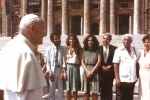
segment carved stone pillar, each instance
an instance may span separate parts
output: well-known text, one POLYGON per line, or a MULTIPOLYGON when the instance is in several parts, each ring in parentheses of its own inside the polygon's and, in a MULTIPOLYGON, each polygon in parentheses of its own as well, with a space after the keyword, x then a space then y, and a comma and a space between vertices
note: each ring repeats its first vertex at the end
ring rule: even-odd
POLYGON ((11 19, 10 15, 8 15, 10 16, 6 15, 6 11, 4 3, 3 5, 1 5, 2 10, 3 8, 2 15, 2 23, 1 21, 2 25, 2 31, 1 36, 10 36, 10 35, 11 30, 10 32, 11 28, 10 17, 11 19))
POLYGON ((133 16, 131 14, 129 17, 129 34, 132 34, 133 32, 133 16))
POLYGON ((134 29, 133 34, 140 34, 140 0, 134 0, 134 29))
POLYGON ((68 35, 68 12, 67 14, 68 10, 68 0, 62 0, 62 35, 68 35))
POLYGON ((47 26, 46 28, 47 24, 47 19, 46 12, 47 14, 46 10, 47 12, 46 0, 41 0, 41 17, 44 21, 45 22, 45 26, 46 30, 45 28, 47 34, 47 26))
POLYGON ((22 16, 26 15, 27 13, 28 15, 28 0, 22 0, 22 16))
POLYGON ((53 19, 54 21, 53 14, 53 0, 48 0, 48 4, 47 9, 48 7, 47 14, 47 33, 48 37, 53 31, 54 33, 54 28, 53 23, 54 25, 53 19))
POLYGON ((100 28, 99 26, 100 30, 99 28, 100 32, 99 30, 100 33, 98 34, 102 34, 106 33, 106 0, 101 0, 100 5, 100 28))
POLYGON ((116 22, 115 9, 115 0, 110 0, 110 33, 112 34, 116 34, 116 22))
POLYGON ((81 15, 81 34, 79 35, 83 35, 83 17, 81 15))
POLYGON ((91 30, 90 25, 90 0, 84 0, 84 33, 82 34, 86 35, 90 34, 90 28, 91 30))

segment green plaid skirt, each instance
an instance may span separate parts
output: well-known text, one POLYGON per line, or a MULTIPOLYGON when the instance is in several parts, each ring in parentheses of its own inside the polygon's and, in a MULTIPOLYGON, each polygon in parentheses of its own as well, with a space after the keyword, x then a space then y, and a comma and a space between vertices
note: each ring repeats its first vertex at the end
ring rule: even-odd
POLYGON ((67 78, 65 82, 65 89, 68 91, 72 91, 76 92, 80 90, 81 85, 80 76, 80 70, 79 65, 73 64, 67 64, 66 70, 67 78))

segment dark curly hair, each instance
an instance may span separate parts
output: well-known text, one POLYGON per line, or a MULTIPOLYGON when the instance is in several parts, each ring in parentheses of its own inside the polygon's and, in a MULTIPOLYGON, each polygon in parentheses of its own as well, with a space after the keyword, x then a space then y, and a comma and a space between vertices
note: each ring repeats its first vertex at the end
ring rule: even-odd
POLYGON ((147 38, 150 42, 150 34, 148 34, 146 35, 142 38, 143 44, 147 38))
POLYGON ((86 52, 89 48, 88 44, 88 40, 91 36, 93 40, 93 51, 97 50, 99 47, 99 43, 98 39, 93 35, 91 34, 89 35, 84 39, 83 44, 84 44, 83 48, 86 52))
POLYGON ((81 48, 80 42, 79 41, 76 35, 71 33, 72 34, 69 34, 66 40, 66 45, 69 46, 70 46, 69 40, 71 36, 72 37, 75 39, 74 48, 76 49, 75 52, 77 54, 81 48))
POLYGON ((58 36, 57 35, 61 36, 61 34, 54 32, 50 34, 50 38, 51 42, 54 42, 54 36, 58 36))

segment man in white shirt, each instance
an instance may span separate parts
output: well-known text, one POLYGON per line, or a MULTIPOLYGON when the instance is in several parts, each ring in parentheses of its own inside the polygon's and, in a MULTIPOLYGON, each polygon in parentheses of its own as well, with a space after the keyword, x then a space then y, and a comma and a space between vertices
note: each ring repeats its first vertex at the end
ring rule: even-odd
POLYGON ((50 90, 50 100, 56 100, 55 97, 55 90, 58 89, 58 100, 64 100, 64 96, 63 83, 63 75, 64 75, 62 66, 63 62, 64 48, 65 47, 61 46, 60 47, 61 41, 60 42, 61 34, 56 33, 53 33, 50 35, 50 39, 53 44, 54 45, 49 46, 46 50, 46 63, 47 69, 49 72, 49 78, 50 82, 49 80, 50 86, 49 84, 50 90))
POLYGON ((123 41, 123 46, 119 47, 115 50, 114 58, 113 59, 115 75, 116 85, 116 100, 133 100, 133 93, 135 84, 137 80, 137 73, 136 71, 138 67, 138 61, 140 53, 139 54, 138 50, 131 46, 131 44, 133 40, 133 39, 132 35, 128 34, 126 34, 123 36, 122 43, 123 41))
POLYGON ((2 49, 0 53, 0 89, 4 90, 4 100, 42 100, 42 88, 47 85, 42 71, 41 68, 33 51, 34 45, 42 44, 42 40, 45 35, 44 29, 45 29, 44 25, 44 21, 39 17, 37 15, 31 14, 27 14, 29 15, 26 15, 21 19, 19 27, 19 34, 12 40, 7 43, 2 49))

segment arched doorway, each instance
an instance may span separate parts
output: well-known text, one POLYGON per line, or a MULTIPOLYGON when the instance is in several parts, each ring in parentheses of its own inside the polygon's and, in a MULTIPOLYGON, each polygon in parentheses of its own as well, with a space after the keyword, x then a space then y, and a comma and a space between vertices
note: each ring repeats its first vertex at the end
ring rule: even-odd
POLYGON ((81 35, 81 16, 72 16, 71 19, 71 33, 78 35, 81 35))
POLYGON ((97 23, 93 23, 92 26, 91 30, 91 34, 96 35, 100 34, 99 33, 99 25, 97 23))
POLYGON ((120 14, 119 17, 119 35, 121 35, 129 33, 129 14, 120 14))
POLYGON ((58 23, 55 27, 55 32, 62 34, 61 33, 61 25, 59 24, 58 23))

